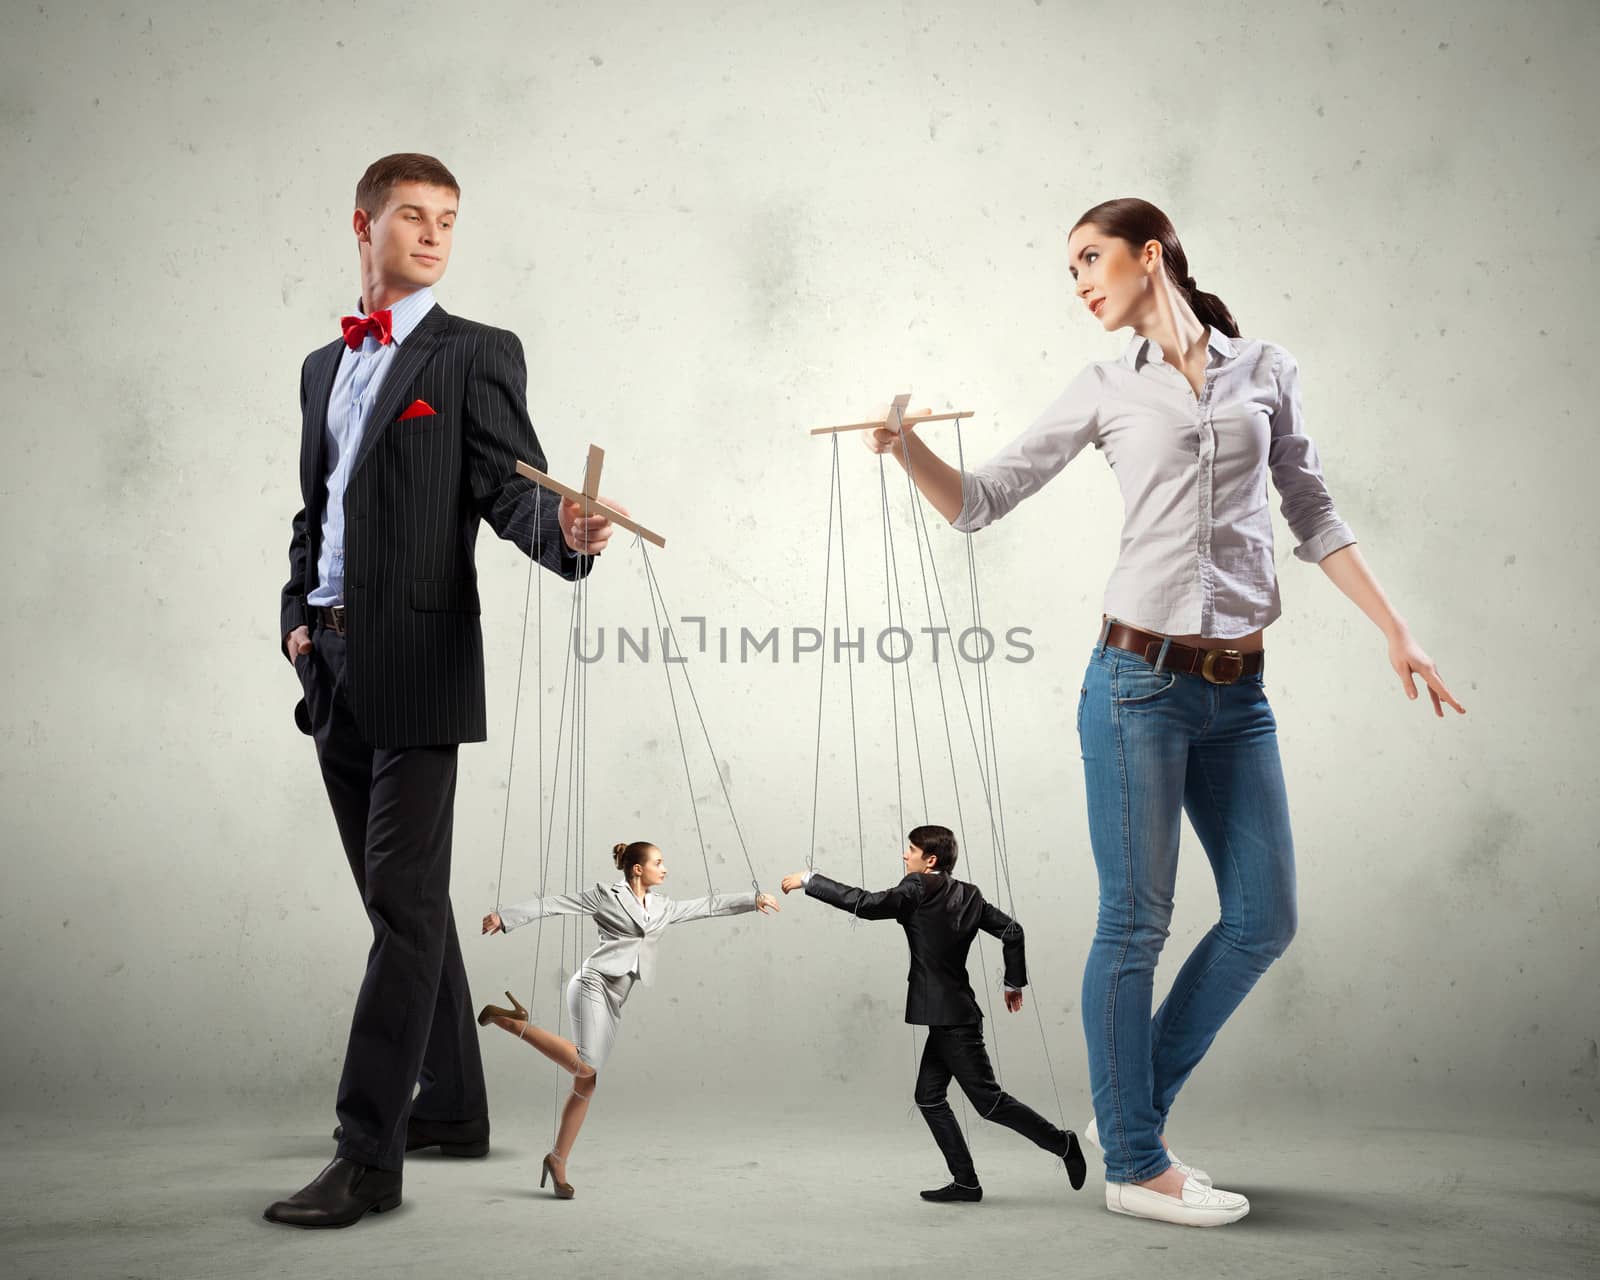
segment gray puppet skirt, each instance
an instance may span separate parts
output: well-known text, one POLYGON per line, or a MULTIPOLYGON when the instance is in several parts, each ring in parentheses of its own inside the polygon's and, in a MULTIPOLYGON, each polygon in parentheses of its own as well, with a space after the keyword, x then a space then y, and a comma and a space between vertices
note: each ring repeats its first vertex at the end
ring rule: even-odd
POLYGON ((577 1053, 581 1059, 598 1073, 609 1056, 614 1044, 623 1006, 637 978, 633 973, 618 978, 599 974, 584 966, 570 980, 566 990, 567 1007, 577 1053))

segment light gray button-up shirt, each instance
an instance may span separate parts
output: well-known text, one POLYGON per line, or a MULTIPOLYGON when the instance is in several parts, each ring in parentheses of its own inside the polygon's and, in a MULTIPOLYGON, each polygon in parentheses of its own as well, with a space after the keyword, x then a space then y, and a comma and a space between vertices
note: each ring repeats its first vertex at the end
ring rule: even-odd
POLYGON ((1122 489, 1125 511, 1120 556, 1105 591, 1104 612, 1148 631, 1226 639, 1248 635, 1281 615, 1267 487, 1269 470, 1281 497, 1281 509, 1297 540, 1294 555, 1312 564, 1357 539, 1334 508, 1312 441, 1303 433, 1297 363, 1283 348, 1256 339, 1231 339, 1212 327, 1203 390, 1198 398, 1180 370, 1164 361, 1159 345, 1137 335, 1119 360, 1092 362, 1027 429, 983 464, 963 474, 963 507, 954 527, 964 531, 980 530, 1035 493, 1089 443, 1102 450, 1122 489))

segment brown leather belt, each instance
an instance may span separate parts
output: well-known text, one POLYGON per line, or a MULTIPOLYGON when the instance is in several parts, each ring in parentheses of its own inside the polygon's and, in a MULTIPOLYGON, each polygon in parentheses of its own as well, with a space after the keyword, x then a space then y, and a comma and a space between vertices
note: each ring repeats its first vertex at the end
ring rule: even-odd
POLYGON ((315 606, 316 621, 320 627, 330 629, 340 636, 345 636, 345 606, 315 606))
MULTIPOLYGON (((1230 685, 1247 675, 1255 675, 1264 669, 1264 653, 1260 650, 1248 652, 1225 648, 1200 648, 1174 642, 1167 646, 1164 668, 1187 674, 1198 674, 1212 684, 1230 685)), ((1152 664, 1156 662, 1166 637, 1113 621, 1106 633, 1105 641, 1108 645, 1133 654, 1152 664)))

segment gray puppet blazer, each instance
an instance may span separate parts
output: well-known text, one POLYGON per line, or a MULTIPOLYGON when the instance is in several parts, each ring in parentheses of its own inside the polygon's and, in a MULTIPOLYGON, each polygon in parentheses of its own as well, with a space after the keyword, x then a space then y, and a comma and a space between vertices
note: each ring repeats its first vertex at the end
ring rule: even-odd
POLYGON ((506 932, 543 917, 554 915, 585 915, 593 918, 600 936, 600 946, 585 959, 585 967, 604 976, 622 977, 634 972, 645 986, 652 984, 660 938, 668 926, 693 920, 751 912, 756 909, 756 893, 717 894, 690 900, 676 900, 649 891, 644 908, 624 881, 609 884, 599 883, 577 895, 548 895, 498 909, 503 928, 506 932))

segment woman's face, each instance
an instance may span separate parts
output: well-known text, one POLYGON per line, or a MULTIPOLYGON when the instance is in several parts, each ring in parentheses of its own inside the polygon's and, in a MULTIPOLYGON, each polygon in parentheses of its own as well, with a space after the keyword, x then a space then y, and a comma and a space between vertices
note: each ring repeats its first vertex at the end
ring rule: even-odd
POLYGON ((648 889, 662 884, 667 876, 662 855, 659 849, 652 848, 638 866, 639 876, 644 887, 648 889))
POLYGON ((1093 224, 1083 224, 1074 229, 1069 236, 1069 269, 1076 283, 1076 294, 1108 332, 1135 324, 1137 316, 1148 306, 1156 270, 1161 268, 1159 252, 1148 246, 1138 255, 1128 241, 1107 234, 1093 224))

